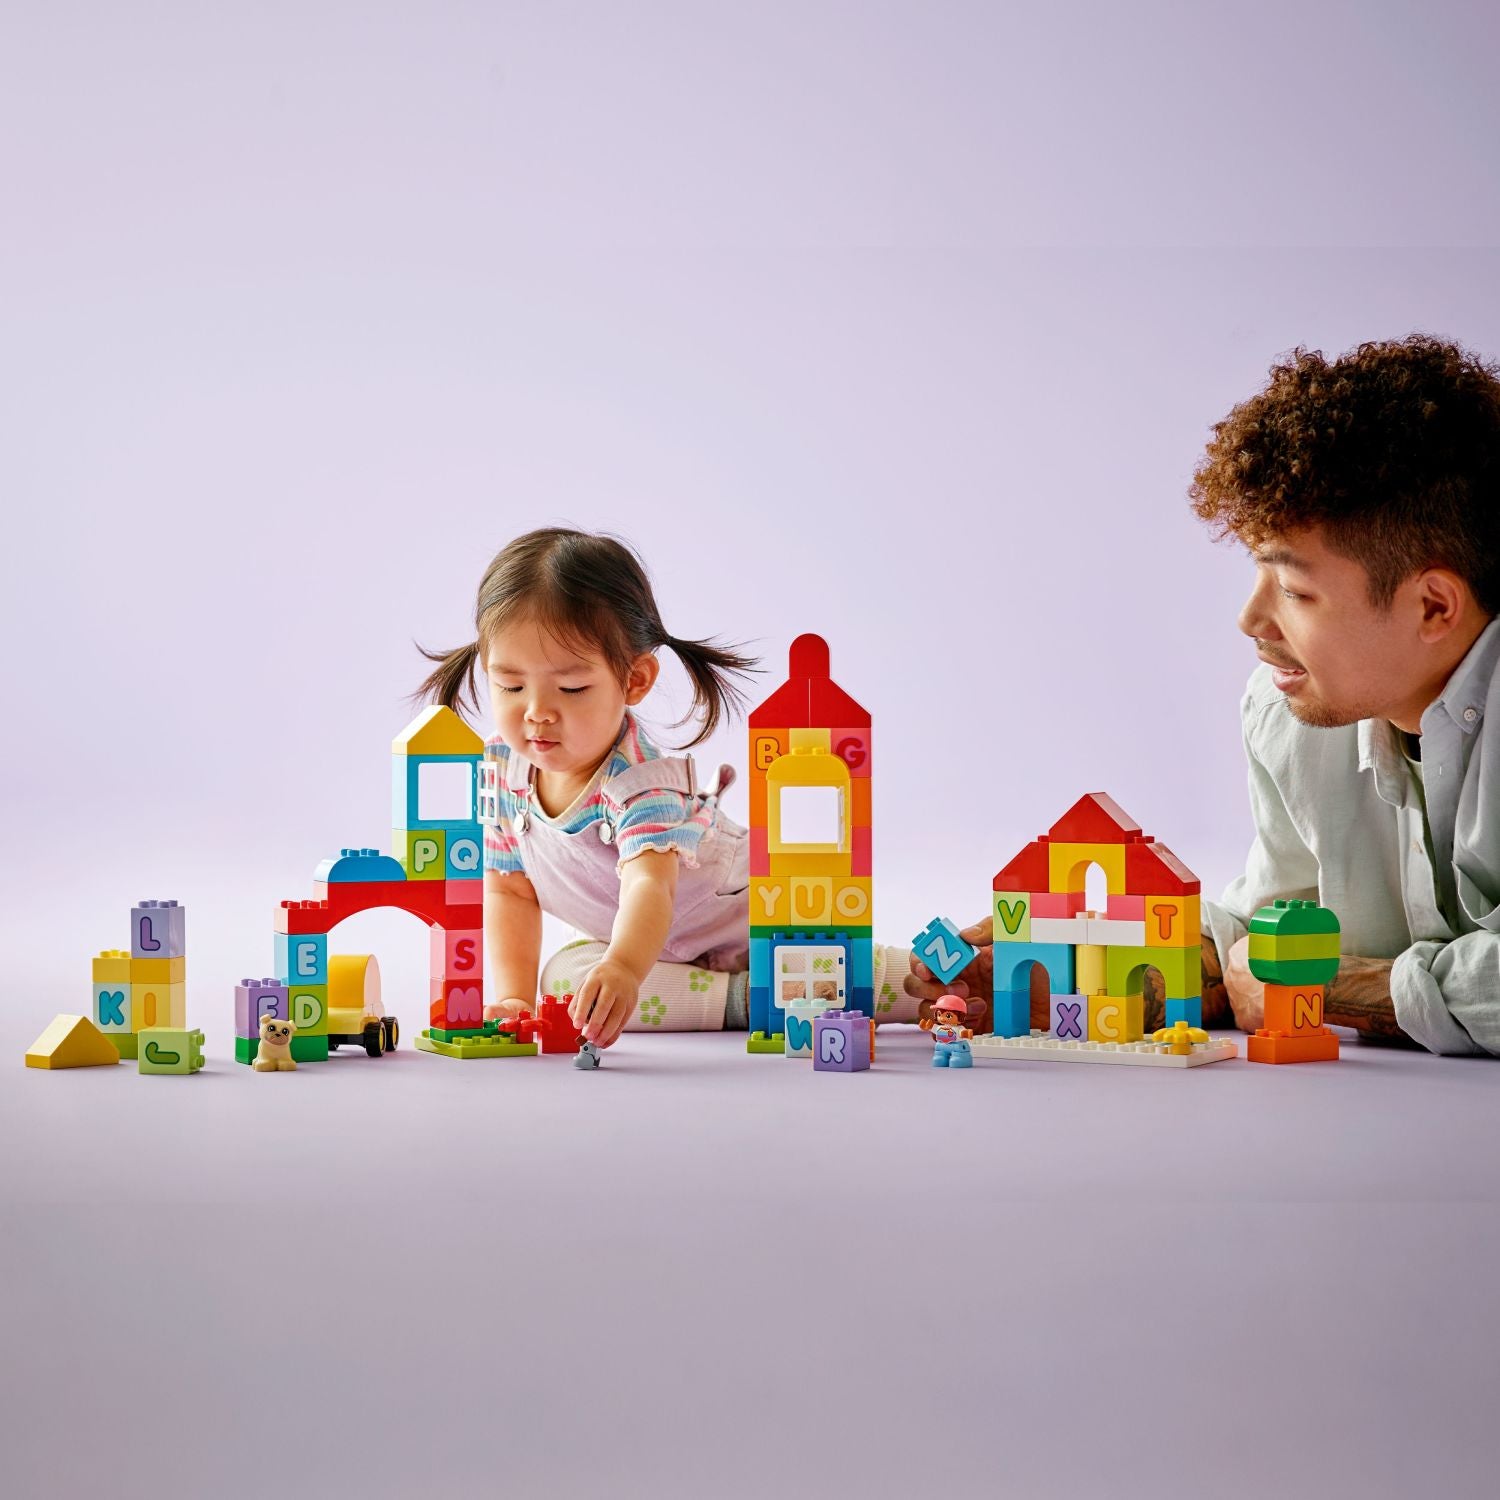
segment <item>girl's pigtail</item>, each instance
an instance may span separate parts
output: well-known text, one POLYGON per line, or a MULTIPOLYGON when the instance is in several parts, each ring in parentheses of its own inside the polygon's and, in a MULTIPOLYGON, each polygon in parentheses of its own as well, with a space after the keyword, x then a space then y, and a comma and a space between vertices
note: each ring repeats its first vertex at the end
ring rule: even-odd
POLYGON ((747 696, 733 677, 744 677, 758 671, 754 658, 710 641, 688 641, 666 636, 662 642, 676 653, 692 680, 694 692, 692 707, 680 724, 699 716, 703 720, 699 733, 682 748, 691 748, 709 737, 727 714, 743 706, 747 696))
POLYGON ((477 714, 479 705, 474 676, 478 653, 478 641, 449 651, 434 651, 418 646, 418 651, 428 660, 437 664, 412 696, 413 703, 432 702, 461 713, 463 700, 466 696, 477 714))

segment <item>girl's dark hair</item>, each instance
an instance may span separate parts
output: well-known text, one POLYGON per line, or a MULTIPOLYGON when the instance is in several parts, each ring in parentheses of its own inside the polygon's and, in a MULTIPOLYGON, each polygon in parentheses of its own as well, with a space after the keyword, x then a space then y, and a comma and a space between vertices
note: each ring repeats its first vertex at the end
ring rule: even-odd
POLYGON ((1333 361, 1300 347, 1271 366, 1269 385, 1218 422, 1188 491, 1197 516, 1252 546, 1286 531, 1322 526, 1329 546, 1365 566, 1372 603, 1388 607, 1401 581, 1427 566, 1447 567, 1465 578, 1485 614, 1500 612, 1500 367, 1451 342, 1418 332, 1398 341, 1368 342, 1333 361))
POLYGON ((554 527, 535 530, 513 540, 490 562, 479 587, 475 611, 476 640, 447 652, 417 648, 435 667, 412 697, 460 711, 465 698, 479 711, 475 674, 493 636, 512 622, 529 620, 564 643, 598 650, 623 683, 635 658, 664 646, 674 650, 693 682, 693 703, 679 725, 701 717, 701 730, 683 749, 706 740, 726 715, 744 703, 744 693, 733 678, 756 671, 755 659, 709 640, 679 640, 666 632, 642 561, 629 545, 612 536, 554 527))

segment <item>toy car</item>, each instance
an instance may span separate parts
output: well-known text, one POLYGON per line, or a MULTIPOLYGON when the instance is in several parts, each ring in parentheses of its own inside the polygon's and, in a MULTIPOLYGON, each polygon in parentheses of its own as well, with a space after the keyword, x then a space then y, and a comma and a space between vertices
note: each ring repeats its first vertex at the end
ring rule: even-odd
POLYGON ((396 1047, 399 1039, 399 1026, 395 1017, 381 1015, 381 983, 378 962, 373 955, 335 955, 328 957, 328 995, 329 1047, 330 1052, 345 1044, 362 1046, 370 1057, 379 1057, 396 1047))

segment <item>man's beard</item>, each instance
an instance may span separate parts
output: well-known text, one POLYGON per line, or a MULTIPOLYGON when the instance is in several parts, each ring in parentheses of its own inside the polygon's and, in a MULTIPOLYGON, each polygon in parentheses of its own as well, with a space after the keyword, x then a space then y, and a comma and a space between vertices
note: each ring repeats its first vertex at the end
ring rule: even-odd
POLYGON ((1373 711, 1339 709, 1323 703, 1304 704, 1288 698, 1286 702, 1288 709, 1300 723, 1309 727, 1329 729, 1339 727, 1345 727, 1374 716, 1373 711))

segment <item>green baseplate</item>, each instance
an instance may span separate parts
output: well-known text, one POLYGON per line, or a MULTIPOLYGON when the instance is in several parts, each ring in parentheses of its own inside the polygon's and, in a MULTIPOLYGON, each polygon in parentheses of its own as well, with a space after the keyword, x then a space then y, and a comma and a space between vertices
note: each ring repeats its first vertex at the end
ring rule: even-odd
POLYGON ((419 1034, 414 1041, 418 1050, 461 1059, 526 1057, 538 1055, 539 1049, 536 1043, 518 1043, 494 1031, 495 1022, 486 1023, 486 1030, 481 1032, 452 1032, 432 1028, 419 1034))
POLYGON ((752 1032, 747 1040, 747 1054, 766 1054, 785 1055, 785 1033, 768 1034, 764 1032, 752 1032))
MULTIPOLYGON (((521 1057, 537 1056, 540 1050, 536 1043, 518 1043, 499 1033, 496 1022, 488 1021, 480 1028, 469 1030, 447 1030, 432 1028, 415 1037, 415 1045, 418 1050, 461 1059, 521 1057)), ((326 1061, 329 1056, 328 1036, 294 1036, 290 1044, 294 1062, 326 1061)), ((258 1038, 238 1037, 235 1044, 236 1061, 246 1064, 253 1064, 259 1047, 258 1038)), ((135 1057, 133 1044, 128 1056, 135 1057)))
MULTIPOLYGON (((300 1062, 326 1061, 329 1055, 328 1037, 322 1036, 294 1036, 291 1041, 290 1048, 293 1061, 300 1062)), ((254 1064, 259 1045, 259 1038, 237 1037, 235 1041, 235 1054, 237 1063, 254 1064)))
POLYGON ((460 1037, 458 1041, 441 1041, 427 1032, 423 1032, 417 1039, 417 1052, 435 1052, 442 1058, 536 1058, 538 1045, 532 1041, 512 1041, 507 1037, 460 1037))

